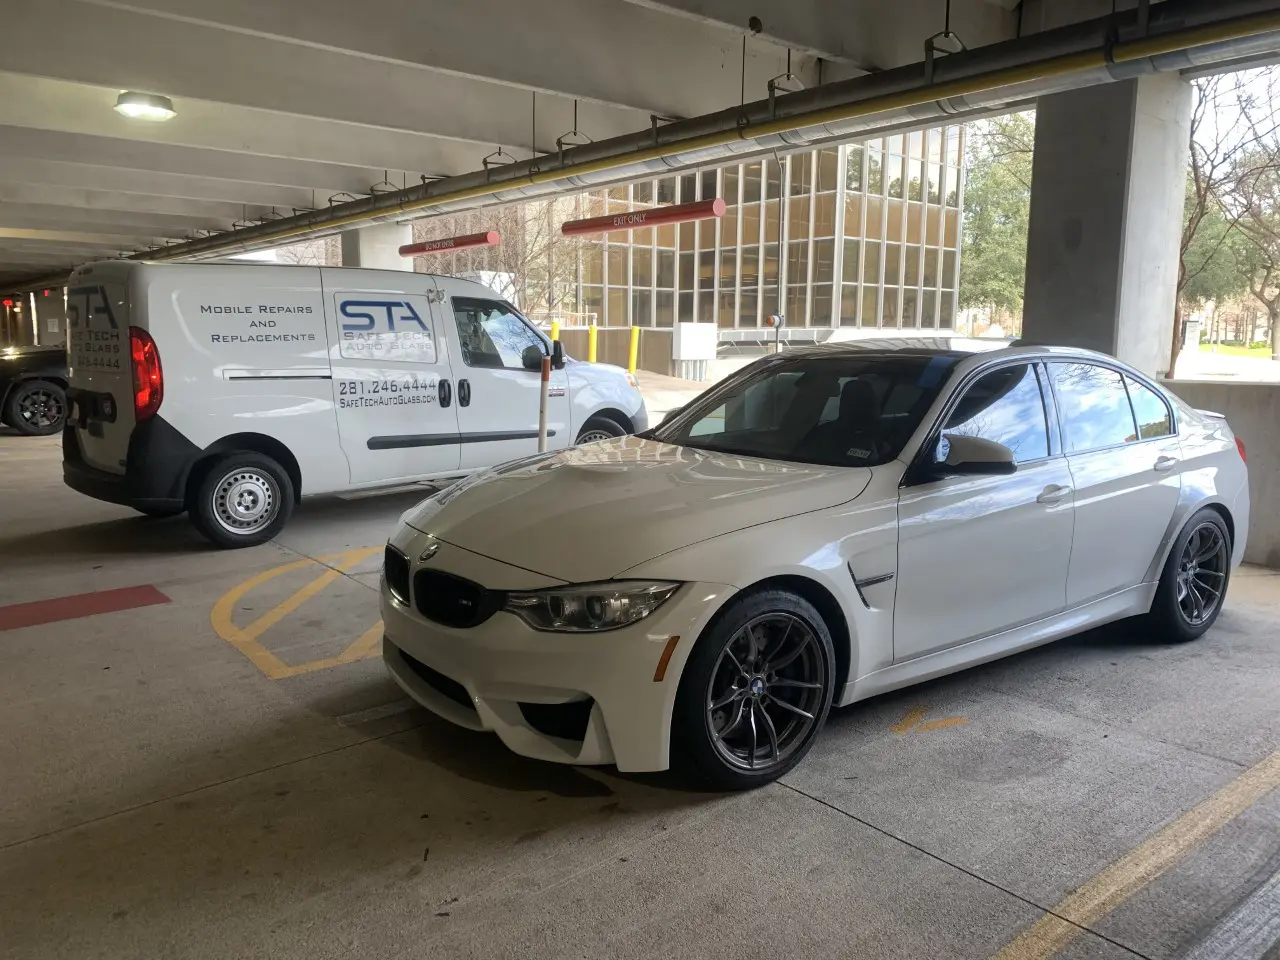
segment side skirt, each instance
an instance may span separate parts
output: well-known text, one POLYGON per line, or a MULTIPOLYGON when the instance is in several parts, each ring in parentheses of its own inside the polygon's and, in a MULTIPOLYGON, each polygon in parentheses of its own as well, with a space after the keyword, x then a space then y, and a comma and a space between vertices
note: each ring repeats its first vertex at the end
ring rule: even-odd
POLYGON ((1154 599, 1158 583, 1144 583, 1038 621, 881 669, 850 682, 836 701, 841 706, 1018 653, 1107 623, 1148 612, 1154 599))

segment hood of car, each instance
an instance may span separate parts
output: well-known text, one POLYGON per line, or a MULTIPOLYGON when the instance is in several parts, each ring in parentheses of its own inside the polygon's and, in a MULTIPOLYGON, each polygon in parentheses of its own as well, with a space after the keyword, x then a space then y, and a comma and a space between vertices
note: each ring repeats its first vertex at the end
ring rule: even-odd
POLYGON ((685 546, 751 526, 848 502, 863 492, 872 476, 870 470, 787 463, 691 449, 630 436, 531 458, 494 468, 410 510, 402 519, 414 528, 472 552, 571 583, 608 579, 640 563, 685 546))

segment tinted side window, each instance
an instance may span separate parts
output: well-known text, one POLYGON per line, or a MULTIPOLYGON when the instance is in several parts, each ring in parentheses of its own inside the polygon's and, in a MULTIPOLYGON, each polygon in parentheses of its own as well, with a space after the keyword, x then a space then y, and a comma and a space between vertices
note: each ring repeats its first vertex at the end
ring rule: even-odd
POLYGON ((1050 365, 1062 417, 1068 452, 1082 452, 1136 441, 1137 433, 1128 397, 1120 373, 1090 363, 1054 363, 1050 365))
POLYGON ((452 303, 458 330, 460 353, 465 364, 472 367, 506 368, 523 369, 522 353, 528 346, 535 345, 544 350, 542 342, 507 303, 463 297, 453 297, 452 303))
POLYGON ((1018 463, 1047 458, 1049 451, 1048 427, 1041 390, 1033 365, 1024 364, 1003 368, 985 374, 966 390, 960 402, 950 415, 942 433, 978 437, 1002 444, 1013 451, 1018 463))
POLYGON ((1138 435, 1141 439, 1150 439, 1168 436, 1174 432, 1171 414, 1168 406, 1163 399, 1150 388, 1126 375, 1125 381, 1137 423, 1138 435))

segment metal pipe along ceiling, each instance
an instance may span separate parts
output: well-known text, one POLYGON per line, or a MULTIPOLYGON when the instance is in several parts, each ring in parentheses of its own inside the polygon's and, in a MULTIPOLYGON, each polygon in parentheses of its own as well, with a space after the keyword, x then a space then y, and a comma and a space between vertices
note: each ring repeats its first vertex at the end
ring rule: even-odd
POLYGON ((404 220, 427 211, 447 213, 723 163, 774 150, 790 151, 897 125, 952 121, 1055 92, 1158 72, 1180 71, 1280 49, 1280 14, 1271 0, 1167 0, 1151 8, 1147 33, 1136 37, 1136 13, 1131 11, 939 58, 933 66, 933 83, 926 83, 924 62, 777 97, 773 113, 767 100, 567 150, 563 156, 553 154, 340 204, 325 209, 176 244, 160 250, 132 255, 137 260, 205 259, 331 234, 360 223, 404 220))

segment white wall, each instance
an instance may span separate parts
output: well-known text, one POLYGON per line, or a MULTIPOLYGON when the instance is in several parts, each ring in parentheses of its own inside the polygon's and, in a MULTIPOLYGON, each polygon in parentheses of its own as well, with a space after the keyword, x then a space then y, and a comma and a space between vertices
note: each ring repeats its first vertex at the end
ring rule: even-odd
POLYGON ((1245 557, 1247 562, 1280 568, 1280 384, 1176 380, 1166 382, 1166 386, 1194 407, 1224 414, 1233 430, 1245 445, 1250 478, 1251 520, 1245 557))

